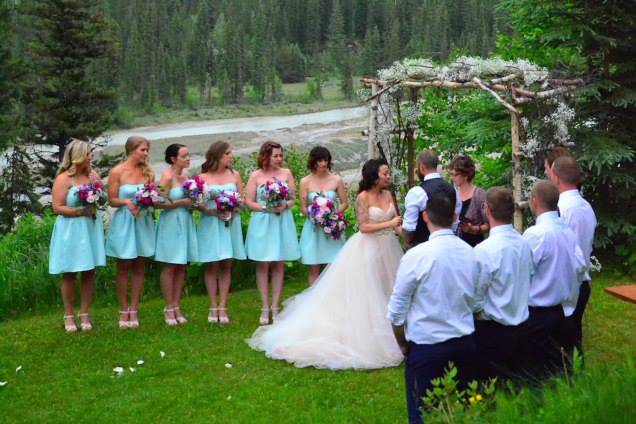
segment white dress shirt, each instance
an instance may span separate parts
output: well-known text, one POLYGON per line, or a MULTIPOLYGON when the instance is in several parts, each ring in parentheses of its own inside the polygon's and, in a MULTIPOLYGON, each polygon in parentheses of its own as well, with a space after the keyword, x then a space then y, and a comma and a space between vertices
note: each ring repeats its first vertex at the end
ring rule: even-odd
POLYGON ((474 309, 474 280, 476 268, 473 250, 469 245, 454 235, 451 229, 442 229, 431 234, 429 240, 409 250, 401 259, 392 295, 389 301, 387 318, 396 326, 406 325, 406 339, 417 344, 435 344, 474 333, 473 313, 474 309))
POLYGON ((531 281, 529 301, 529 306, 548 307, 562 304, 565 316, 571 316, 577 301, 580 284, 586 271, 586 264, 573 232, 564 221, 559 218, 556 211, 544 212, 537 217, 536 224, 525 231, 523 237, 529 244, 532 250, 533 260, 535 271, 531 281))
POLYGON ((593 247, 594 234, 597 223, 595 214, 591 206, 580 194, 578 190, 572 189, 561 193, 559 197, 558 206, 560 213, 561 219, 564 220, 574 233, 578 241, 578 244, 582 251, 586 264, 587 269, 583 281, 587 281, 591 280, 589 272, 590 259, 593 247))
MULTIPOLYGON (((420 185, 416 185, 409 190, 405 198, 405 208, 403 216, 402 229, 413 233, 416 229, 418 219, 421 214, 426 208, 428 197, 426 192, 420 185)), ((461 212, 462 204, 459 194, 456 189, 456 204, 455 211, 457 215, 457 219, 453 225, 453 231, 457 228, 459 221, 459 216, 461 212)), ((423 180, 425 181, 436 178, 441 178, 440 173, 430 173, 425 176, 423 180)))
POLYGON ((480 243, 474 248, 477 264, 476 307, 481 310, 480 317, 489 320, 493 320, 503 325, 510 326, 516 326, 527 320, 529 315, 528 308, 528 301, 531 277, 533 273, 532 252, 528 244, 512 225, 502 225, 491 228, 488 239, 480 243))

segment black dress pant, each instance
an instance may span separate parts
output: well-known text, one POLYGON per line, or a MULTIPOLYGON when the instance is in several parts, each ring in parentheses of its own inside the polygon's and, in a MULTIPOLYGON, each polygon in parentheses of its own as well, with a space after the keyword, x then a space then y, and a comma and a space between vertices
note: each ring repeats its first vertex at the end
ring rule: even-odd
POLYGON ((475 320, 475 337, 479 360, 476 366, 477 377, 483 380, 496 377, 500 380, 511 379, 516 379, 520 377, 525 353, 528 345, 526 323, 515 326, 507 326, 491 320, 475 320))
POLYGON ((562 306, 557 305, 550 307, 529 307, 529 318, 526 323, 528 342, 523 369, 524 376, 531 382, 538 382, 548 377, 564 370, 567 365, 567 357, 565 349, 569 342, 570 338, 566 330, 565 319, 562 306))

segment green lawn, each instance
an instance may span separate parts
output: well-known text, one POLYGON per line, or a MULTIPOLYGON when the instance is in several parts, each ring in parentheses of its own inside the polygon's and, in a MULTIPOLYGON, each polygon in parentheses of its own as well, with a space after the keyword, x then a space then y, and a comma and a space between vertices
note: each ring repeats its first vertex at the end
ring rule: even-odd
MULTIPOLYGON (((363 372, 298 369, 284 362, 269 360, 261 353, 253 351, 243 342, 257 326, 259 302, 256 290, 244 290, 232 295, 230 313, 234 321, 229 327, 207 324, 207 299, 201 295, 185 298, 182 308, 191 322, 178 328, 168 328, 162 323, 162 301, 155 299, 144 302, 140 315, 140 330, 120 330, 116 327, 117 311, 116 306, 95 306, 92 315, 96 329, 91 333, 66 335, 62 329, 62 311, 57 310, 0 323, 0 381, 8 381, 7 385, 0 388, 0 415, 2 422, 275 422, 336 422, 387 423, 404 422, 406 416, 402 368, 363 372), (112 371, 115 366, 125 367, 125 372, 118 376, 112 371)), ((586 320, 586 341, 589 367, 624 360, 626 353, 636 356, 636 306, 610 297, 601 291, 603 286, 628 282, 607 274, 595 277, 592 297, 586 320)), ((304 283, 295 282, 287 285, 285 295, 290 295, 304 288, 304 283)))

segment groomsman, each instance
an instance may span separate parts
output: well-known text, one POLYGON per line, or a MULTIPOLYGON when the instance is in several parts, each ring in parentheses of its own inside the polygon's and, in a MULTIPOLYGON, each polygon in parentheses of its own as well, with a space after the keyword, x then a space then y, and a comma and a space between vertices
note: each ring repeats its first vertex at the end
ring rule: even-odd
POLYGON ((495 187, 488 190, 486 197, 485 211, 490 227, 489 237, 474 248, 477 263, 476 307, 480 312, 476 313, 475 329, 475 338, 480 357, 481 378, 495 377, 510 378, 517 376, 521 366, 520 359, 527 348, 527 335, 523 323, 529 318, 528 303, 531 277, 533 273, 532 252, 528 244, 512 225, 514 210, 514 199, 511 191, 502 187, 495 187))
MULTIPOLYGON (((405 198, 405 210, 403 216, 402 230, 403 230, 406 242, 409 247, 413 247, 428 240, 429 235, 429 231, 423 219, 422 213, 426 208, 428 200, 434 192, 441 188, 452 188, 451 184, 443 180, 438 172, 439 159, 437 153, 432 150, 425 150, 418 156, 418 167, 421 183, 411 188, 408 192, 405 198)), ((456 194, 455 207, 455 212, 459 218, 462 206, 461 199, 456 194)), ((458 220, 453 226, 458 226, 458 220)))
POLYGON ((529 350, 526 364, 533 376, 540 377, 563 368, 562 348, 568 345, 568 335, 564 334, 565 318, 574 311, 566 306, 575 291, 578 295, 578 286, 587 267, 573 231, 559 218, 557 205, 559 198, 559 191, 553 183, 542 179, 533 185, 530 200, 530 207, 536 218, 536 224, 525 231, 523 237, 530 245, 534 270, 530 285, 529 300, 529 318, 527 322, 529 350))
POLYGON ((388 305, 388 317, 392 323, 396 339, 406 359, 405 368, 407 406, 410 423, 422 423, 422 398, 432 386, 431 379, 442 376, 450 360, 458 369, 459 382, 464 385, 473 378, 473 359, 476 354, 473 317, 475 262, 473 249, 454 234, 451 227, 456 217, 455 211, 456 191, 448 185, 441 185, 429 198, 423 218, 430 233, 429 240, 409 250, 403 257, 399 266, 393 292, 388 305))
POLYGON ((560 193, 558 204, 561 219, 571 228, 577 239, 578 244, 581 249, 586 265, 586 271, 576 298, 576 289, 571 298, 564 304, 567 316, 570 310, 575 309, 567 321, 572 344, 582 355, 582 318, 590 296, 590 284, 591 278, 589 272, 590 259, 593 247, 594 234, 597 223, 595 214, 591 206, 581 195, 577 187, 582 180, 580 167, 571 156, 561 156, 554 161, 551 168, 550 179, 557 187, 560 193))

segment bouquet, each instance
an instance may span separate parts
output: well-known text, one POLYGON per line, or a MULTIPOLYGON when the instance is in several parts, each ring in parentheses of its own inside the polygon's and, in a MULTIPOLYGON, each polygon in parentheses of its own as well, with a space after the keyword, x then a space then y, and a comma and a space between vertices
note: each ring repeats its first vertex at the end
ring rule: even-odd
POLYGON ((182 184, 182 188, 186 197, 192 200, 193 204, 196 205, 204 203, 206 199, 207 193, 207 185, 203 179, 199 176, 195 176, 191 179, 185 180, 182 184))
POLYGON ((336 205, 334 201, 322 195, 318 195, 314 199, 312 203, 308 208, 308 218, 318 227, 322 228, 327 235, 336 240, 340 239, 346 229, 348 224, 341 212, 336 210, 336 205))
POLYGON ((265 184, 265 188, 266 208, 272 208, 280 206, 286 201, 288 200, 289 194, 289 188, 286 182, 276 178, 272 181, 268 180, 265 184))
POLYGON ((93 213, 93 217, 95 217, 98 207, 106 205, 107 196, 104 190, 104 184, 100 181, 96 181, 91 183, 81 185, 76 194, 84 207, 91 209, 93 213))
POLYGON ((216 194, 214 199, 216 206, 217 211, 222 212, 229 212, 229 217, 226 219, 224 219, 226 228, 229 226, 229 222, 232 217, 232 213, 240 207, 240 193, 230 190, 225 190, 216 194))
POLYGON ((146 210, 151 214, 154 209, 155 205, 161 201, 161 197, 160 192, 158 186, 154 183, 149 183, 139 187, 135 195, 135 203, 142 208, 146 210))

